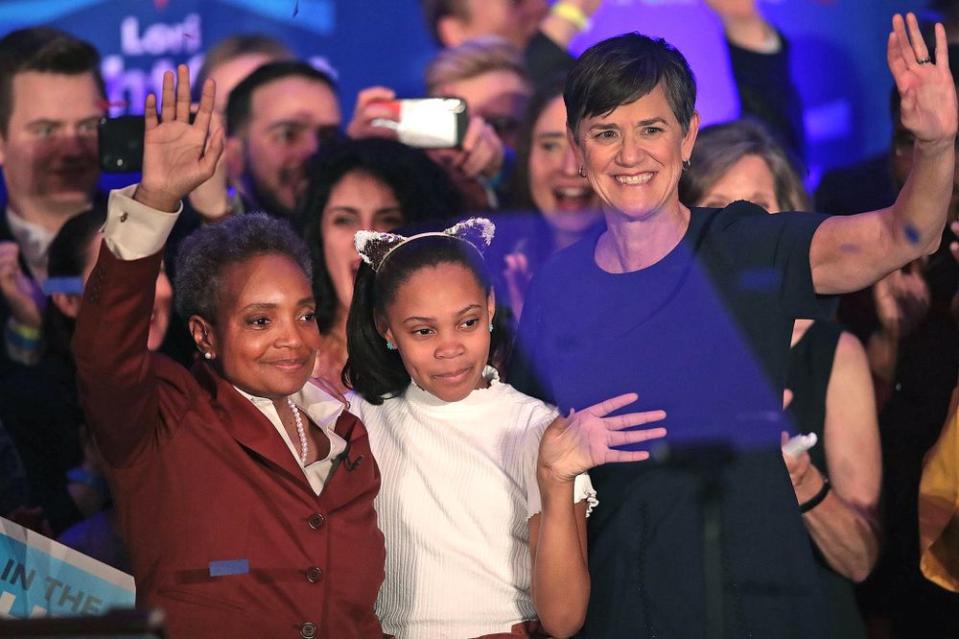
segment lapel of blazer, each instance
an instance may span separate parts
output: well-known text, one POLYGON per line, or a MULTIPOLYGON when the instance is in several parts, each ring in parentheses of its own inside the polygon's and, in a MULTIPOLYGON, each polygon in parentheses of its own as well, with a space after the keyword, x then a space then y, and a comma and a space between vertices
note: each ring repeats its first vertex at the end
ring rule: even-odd
POLYGON ((263 458, 271 465, 285 472, 307 491, 311 496, 315 496, 300 466, 296 462, 286 444, 267 417, 246 398, 241 395, 231 384, 214 371, 210 365, 205 362, 199 362, 194 368, 194 374, 201 385, 211 393, 214 410, 218 411, 222 422, 230 434, 241 446, 263 458))
POLYGON ((378 494, 380 482, 379 473, 371 452, 367 433, 359 419, 344 410, 339 416, 333 430, 347 442, 347 446, 339 461, 328 479, 320 496, 322 507, 330 511, 346 506, 355 501, 365 498, 371 501, 378 494))

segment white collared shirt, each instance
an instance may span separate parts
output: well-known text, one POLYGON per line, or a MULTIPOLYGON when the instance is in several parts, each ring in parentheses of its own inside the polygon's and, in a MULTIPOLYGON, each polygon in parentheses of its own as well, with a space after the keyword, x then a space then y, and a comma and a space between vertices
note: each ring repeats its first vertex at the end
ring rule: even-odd
MULTIPOLYGON (((316 494, 320 494, 326 481, 346 447, 346 441, 333 431, 338 417, 344 408, 342 404, 308 381, 301 391, 290 396, 297 408, 306 415, 321 429, 330 441, 330 448, 327 456, 304 466, 300 456, 299 443, 294 444, 280 418, 272 400, 252 395, 235 386, 236 390, 250 401, 271 423, 282 438, 316 494)), ((309 428, 309 422, 303 425, 309 428)))

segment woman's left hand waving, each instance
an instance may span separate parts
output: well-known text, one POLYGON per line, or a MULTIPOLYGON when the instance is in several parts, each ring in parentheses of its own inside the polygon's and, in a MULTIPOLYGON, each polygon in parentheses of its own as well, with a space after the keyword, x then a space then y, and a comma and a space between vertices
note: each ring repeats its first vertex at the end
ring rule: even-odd
POLYGON ((935 24, 935 61, 933 62, 918 26, 918 22, 914 14, 908 13, 905 20, 898 14, 893 17, 893 30, 889 36, 887 51, 888 63, 900 95, 902 125, 915 136, 917 144, 951 144, 957 134, 957 101, 955 85, 949 66, 947 40, 943 24, 935 24))
POLYGON ((569 417, 557 417, 544 432, 540 445, 538 463, 538 473, 546 473, 553 479, 561 481, 573 481, 576 476, 596 466, 608 463, 641 461, 649 458, 649 453, 645 451, 626 451, 616 448, 666 436, 666 429, 662 427, 634 430, 627 429, 663 420, 666 416, 665 411, 659 410, 624 414, 610 417, 609 414, 638 400, 637 394, 629 393, 609 399, 578 412, 572 410, 569 417))

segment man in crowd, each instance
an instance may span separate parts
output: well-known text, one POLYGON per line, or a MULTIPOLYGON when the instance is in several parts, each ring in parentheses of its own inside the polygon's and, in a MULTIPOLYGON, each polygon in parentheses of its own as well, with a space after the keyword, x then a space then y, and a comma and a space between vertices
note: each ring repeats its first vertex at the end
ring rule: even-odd
POLYGON ((336 135, 342 121, 335 83, 329 75, 302 61, 279 61, 260 66, 235 87, 230 95, 226 112, 227 137, 226 160, 230 182, 238 187, 245 209, 261 209, 280 217, 292 217, 306 186, 305 163, 318 149, 323 138, 336 135))
POLYGON ((49 246, 66 222, 92 205, 99 173, 97 127, 106 110, 104 85, 99 70, 99 53, 89 44, 55 28, 37 27, 10 32, 0 42, 0 156, 7 198, 0 220, 0 323, 5 331, 0 357, 0 417, 25 465, 28 494, 26 504, 37 509, 10 515, 23 523, 46 521, 54 533, 80 518, 65 472, 83 460, 73 412, 49 393, 59 390, 41 364, 45 299, 40 288, 47 279, 49 246))
POLYGON ((0 41, 0 157, 8 199, 0 223, 0 318, 5 331, 6 352, 2 356, 28 362, 34 358, 40 338, 42 299, 38 286, 46 279, 47 250, 55 234, 67 220, 90 206, 99 174, 97 151, 97 123, 105 112, 105 92, 99 69, 99 54, 90 44, 53 28, 37 27, 13 31, 0 41))
MULTIPOLYGON (((229 36, 220 41, 207 52, 195 83, 195 87, 202 87, 207 78, 214 79, 217 88, 215 110, 222 119, 225 115, 229 96, 234 88, 260 66, 268 63, 295 59, 293 52, 281 41, 266 35, 252 33, 229 36)), ((236 193, 229 189, 226 163, 222 158, 213 177, 190 194, 188 205, 198 216, 186 215, 193 223, 189 225, 191 230, 203 220, 214 220, 240 208, 236 193)), ((194 101, 199 102, 199 95, 194 95, 194 101)))

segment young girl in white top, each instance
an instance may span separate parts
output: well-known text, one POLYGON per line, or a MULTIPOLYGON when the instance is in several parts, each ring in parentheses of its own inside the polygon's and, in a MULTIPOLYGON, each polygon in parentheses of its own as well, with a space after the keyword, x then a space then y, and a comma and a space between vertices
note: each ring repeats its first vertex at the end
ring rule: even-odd
POLYGON ((406 238, 391 234, 358 232, 356 246, 364 262, 358 274, 347 328, 349 357, 343 379, 354 390, 352 409, 367 426, 373 452, 383 478, 375 505, 387 548, 386 576, 376 606, 385 630, 401 639, 568 636, 578 631, 585 614, 589 588, 585 540, 585 517, 597 501, 585 470, 604 462, 645 460, 647 453, 612 448, 665 435, 665 429, 623 430, 666 417, 661 411, 604 417, 637 399, 627 394, 563 419, 553 408, 500 382, 494 369, 488 366, 494 299, 481 251, 492 240, 493 226, 488 220, 470 220, 442 233, 428 233, 406 238))

